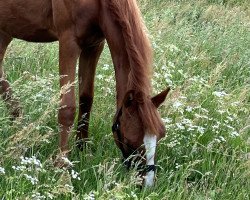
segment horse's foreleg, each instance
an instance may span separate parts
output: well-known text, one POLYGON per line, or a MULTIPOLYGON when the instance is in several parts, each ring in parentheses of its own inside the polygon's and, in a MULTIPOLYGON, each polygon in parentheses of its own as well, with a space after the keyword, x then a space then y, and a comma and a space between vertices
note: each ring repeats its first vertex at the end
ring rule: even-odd
POLYGON ((58 115, 58 119, 60 127, 60 148, 62 155, 66 155, 69 150, 68 147, 68 136, 73 126, 76 107, 75 98, 75 88, 74 84, 75 78, 75 73, 77 60, 80 54, 80 49, 76 43, 74 38, 72 38, 72 33, 64 33, 59 39, 59 61, 60 69, 59 67, 60 76, 61 98, 60 107, 58 115))
POLYGON ((103 49, 104 43, 104 41, 97 46, 87 48, 83 50, 80 57, 79 68, 79 106, 78 125, 77 132, 76 143, 79 149, 82 150, 85 142, 88 138, 88 133, 89 121, 90 113, 93 101, 94 91, 94 77, 98 60, 103 49))
POLYGON ((11 42, 12 38, 2 34, 0 34, 0 94, 5 102, 6 102, 7 106, 10 111, 13 118, 19 117, 20 111, 17 100, 16 100, 13 98, 11 88, 8 82, 5 77, 3 67, 2 65, 6 49, 10 42, 11 42))

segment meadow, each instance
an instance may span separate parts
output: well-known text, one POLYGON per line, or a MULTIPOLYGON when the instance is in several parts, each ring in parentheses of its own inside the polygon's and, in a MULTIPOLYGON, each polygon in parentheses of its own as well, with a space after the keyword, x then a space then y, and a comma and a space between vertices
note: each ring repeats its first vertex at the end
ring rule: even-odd
POLYGON ((90 125, 90 140, 85 151, 79 152, 74 146, 75 131, 73 130, 70 143, 72 149, 69 159, 73 166, 69 170, 54 168, 53 161, 58 151, 58 134, 57 113, 60 94, 58 68, 58 43, 48 44, 33 44, 14 39, 9 47, 4 63, 5 71, 14 91, 14 95, 21 101, 22 116, 13 122, 4 102, 0 100, 0 200, 33 199, 82 199, 86 200, 101 199, 193 199, 198 200, 213 199, 237 199, 241 200, 250 199, 250 59, 250 5, 248 0, 202 0, 198 1, 140 0, 140 5, 154 51, 154 73, 152 78, 155 94, 171 85, 172 90, 166 101, 159 110, 164 121, 167 131, 166 137, 160 141, 157 151, 157 175, 155 187, 148 189, 139 189, 135 171, 127 171, 121 161, 121 154, 114 142, 111 130, 112 120, 115 113, 115 85, 113 65, 107 45, 99 62, 95 82, 95 96, 90 125))

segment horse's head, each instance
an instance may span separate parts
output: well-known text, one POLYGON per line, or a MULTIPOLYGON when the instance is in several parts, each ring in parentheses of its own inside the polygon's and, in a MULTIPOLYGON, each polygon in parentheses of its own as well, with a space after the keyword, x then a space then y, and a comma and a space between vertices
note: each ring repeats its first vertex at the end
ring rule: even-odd
POLYGON ((145 185, 153 185, 154 179, 155 163, 154 163, 156 148, 157 141, 161 138, 165 136, 165 128, 157 109, 164 101, 169 91, 169 88, 152 98, 148 97, 141 93, 133 90, 130 91, 125 95, 122 106, 118 110, 114 119, 114 123, 112 129, 115 141, 117 145, 123 153, 124 162, 128 168, 135 163, 140 163, 135 165, 141 170, 141 175, 145 175, 145 185))

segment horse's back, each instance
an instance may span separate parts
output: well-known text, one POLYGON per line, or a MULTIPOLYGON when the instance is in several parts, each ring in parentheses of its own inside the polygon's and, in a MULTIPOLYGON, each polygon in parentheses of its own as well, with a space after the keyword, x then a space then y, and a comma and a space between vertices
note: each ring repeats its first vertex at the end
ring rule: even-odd
POLYGON ((55 31, 53 20, 52 4, 52 0, 7 0, 9 1, 4 0, 0 0, 0 32, 15 38, 21 39, 34 42, 48 42, 57 40, 57 37, 55 31))

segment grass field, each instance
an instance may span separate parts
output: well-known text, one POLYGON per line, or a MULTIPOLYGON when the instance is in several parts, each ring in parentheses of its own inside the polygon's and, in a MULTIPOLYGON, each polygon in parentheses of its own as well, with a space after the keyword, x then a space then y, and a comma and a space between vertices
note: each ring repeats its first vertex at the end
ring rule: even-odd
POLYGON ((13 123, 4 103, 0 100, 0 199, 123 199, 219 199, 237 199, 241 200, 250 199, 250 80, 250 8, 248 0, 216 0, 186 1, 140 0, 143 15, 149 31, 154 50, 154 71, 153 82, 155 94, 171 84, 173 90, 160 110, 167 129, 167 136, 160 142, 157 154, 158 171, 156 185, 151 189, 139 189, 134 171, 127 172, 121 162, 121 153, 115 145, 111 133, 112 118, 115 113, 115 89, 114 72, 109 52, 106 46, 99 63, 96 78, 94 105, 90 123, 90 141, 85 152, 79 152, 74 147, 74 131, 71 140, 72 151, 69 159, 74 165, 69 171, 54 168, 53 163, 58 147, 58 136, 57 113, 59 99, 58 44, 30 44, 17 40, 13 41, 7 52, 4 65, 8 79, 11 83, 16 97, 20 99, 23 112, 22 117, 13 123))

